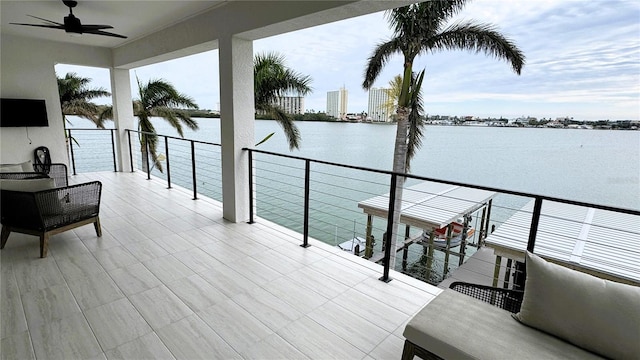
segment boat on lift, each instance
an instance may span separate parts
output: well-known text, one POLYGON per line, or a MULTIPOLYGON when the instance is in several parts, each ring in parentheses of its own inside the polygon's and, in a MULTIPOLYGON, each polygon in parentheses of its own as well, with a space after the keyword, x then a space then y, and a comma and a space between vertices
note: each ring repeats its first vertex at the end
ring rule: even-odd
MULTIPOLYGON (((458 219, 460 220, 452 223, 452 232, 451 239, 449 245, 450 249, 456 247, 460 245, 462 241, 462 234, 464 229, 464 225, 462 223, 462 219, 458 219)), ((434 230, 434 237, 433 241, 435 247, 440 248, 446 248, 447 244, 447 226, 434 230)), ((429 230, 424 230, 418 241, 428 245, 431 234, 429 230)), ((467 231, 466 239, 470 239, 474 235, 475 230, 470 227, 467 231)))

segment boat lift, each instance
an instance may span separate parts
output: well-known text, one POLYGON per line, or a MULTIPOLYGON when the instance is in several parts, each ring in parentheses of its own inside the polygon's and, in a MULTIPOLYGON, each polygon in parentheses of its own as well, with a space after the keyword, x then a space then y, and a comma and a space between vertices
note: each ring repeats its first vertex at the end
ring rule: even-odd
MULTIPOLYGON (((396 252, 403 250, 403 270, 406 270, 408 251, 408 247, 414 243, 422 243, 424 253, 428 254, 426 267, 430 270, 434 251, 438 250, 445 252, 444 277, 448 273, 449 261, 452 247, 460 246, 459 252, 453 254, 459 256, 459 266, 463 263, 466 251, 467 238, 477 231, 480 245, 489 232, 489 223, 491 212, 492 200, 497 193, 473 188, 429 181, 404 188, 401 210, 400 223, 405 225, 405 240, 402 246, 396 246, 396 252), (482 209, 482 216, 479 229, 471 229, 470 219, 472 214, 482 209), (420 236, 411 238, 410 233, 411 226, 424 230, 420 236), (451 241, 459 235, 459 245, 451 241)), ((367 214, 366 243, 364 258, 377 262, 382 260, 384 253, 374 254, 372 233, 374 216, 380 217, 387 221, 388 215, 389 193, 358 202, 358 206, 367 214)))

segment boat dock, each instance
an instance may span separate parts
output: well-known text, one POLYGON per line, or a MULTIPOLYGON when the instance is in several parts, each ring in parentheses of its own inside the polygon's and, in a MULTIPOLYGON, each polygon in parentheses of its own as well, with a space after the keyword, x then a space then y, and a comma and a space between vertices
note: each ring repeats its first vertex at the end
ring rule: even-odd
MULTIPOLYGON (((545 201, 542 205, 535 246, 535 253, 552 262, 605 279, 640 286, 640 220, 634 215, 549 201, 545 201)), ((437 287, 446 288, 454 281, 461 281, 491 286, 511 287, 512 281, 513 267, 516 261, 523 261, 529 234, 534 202, 530 201, 485 239, 485 247, 481 248, 437 287)))
MULTIPOLYGON (((400 223, 406 225, 404 242, 396 244, 395 252, 403 251, 403 269, 406 269, 408 249, 410 245, 417 243, 423 246, 428 259, 433 259, 434 250, 444 251, 445 255, 443 274, 447 273, 450 254, 458 256, 460 265, 464 261, 467 241, 476 231, 479 235, 478 239, 482 238, 483 234, 487 234, 492 200, 496 193, 489 191, 454 185, 429 181, 425 181, 408 187, 403 190, 400 223), (478 229, 472 229, 470 223, 471 215, 482 210, 482 220, 478 229), (418 228, 429 234, 428 237, 419 236, 410 237, 410 227, 418 228), (459 252, 452 252, 450 248, 460 246, 459 252)), ((373 254, 372 225, 374 216, 388 220, 389 193, 358 202, 358 206, 367 215, 366 244, 364 257, 374 262, 382 260, 384 253, 373 254)))

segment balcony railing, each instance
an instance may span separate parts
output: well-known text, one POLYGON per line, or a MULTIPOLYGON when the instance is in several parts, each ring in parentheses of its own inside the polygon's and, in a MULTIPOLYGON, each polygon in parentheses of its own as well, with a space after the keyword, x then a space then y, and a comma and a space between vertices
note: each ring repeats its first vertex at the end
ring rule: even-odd
POLYGON ((68 145, 69 155, 72 173, 75 175, 79 172, 103 171, 109 169, 117 172, 117 164, 115 148, 115 135, 116 129, 92 129, 76 128, 74 129, 66 129, 68 145))
MULTIPOLYGON (((157 152, 164 156, 165 167, 161 170, 154 166, 149 156, 150 152, 148 148, 144 156, 137 157, 138 167, 146 171, 149 180, 152 174, 167 181, 168 188, 171 188, 173 183, 192 190, 194 200, 198 198, 199 191, 207 196, 222 201, 221 174, 221 165, 220 144, 157 134, 159 139, 157 146, 157 152)), ((155 135, 151 133, 132 130, 127 130, 129 151, 131 156, 131 171, 134 171, 134 154, 142 154, 139 136, 143 134, 155 135)))
MULTIPOLYGON (((288 218, 295 217, 296 229, 303 234, 302 246, 307 246, 310 231, 314 231, 322 241, 328 230, 321 225, 327 222, 322 215, 336 209, 347 210, 354 216, 364 216, 358 209, 357 203, 372 196, 387 192, 386 217, 383 227, 377 227, 378 233, 392 233, 392 216, 394 209, 394 189, 400 177, 406 178, 405 194, 411 183, 426 181, 498 193, 495 201, 484 209, 480 206, 475 207, 478 211, 466 222, 480 223, 471 239, 463 239, 458 252, 453 252, 450 245, 440 246, 440 259, 435 258, 438 247, 427 243, 426 238, 416 241, 420 236, 407 227, 397 240, 402 246, 392 249, 388 240, 379 250, 385 255, 380 259, 383 266, 382 281, 388 281, 392 259, 402 251, 402 262, 396 262, 396 269, 430 282, 439 283, 455 264, 450 261, 450 256, 458 257, 458 265, 462 264, 466 255, 465 244, 475 247, 482 245, 491 232, 489 222, 498 228, 504 223, 508 232, 496 233, 490 246, 511 253, 515 258, 517 250, 541 253, 561 262, 571 263, 582 257, 585 263, 601 262, 595 266, 587 266, 589 271, 597 275, 633 283, 640 282, 640 275, 637 266, 619 277, 611 272, 624 271, 627 265, 617 266, 616 262, 623 262, 627 259, 640 259, 640 211, 613 207, 496 188, 454 182, 414 175, 328 162, 252 149, 245 149, 249 154, 250 161, 252 201, 273 202, 272 207, 292 215, 280 215, 288 218), (603 257, 620 256, 624 258, 608 260, 593 258, 599 254, 603 257), (444 264, 441 273, 434 264, 437 259, 444 264), (491 219, 491 213, 502 213, 502 218, 491 219), (592 213, 597 210, 601 219, 594 219, 592 213), (562 241, 548 241, 554 237, 563 237, 562 241), (618 241, 606 238, 607 234, 617 237, 618 241), (629 239, 629 246, 621 246, 625 239, 629 239), (532 206, 512 205, 532 202, 532 206), (543 240, 537 248, 538 237, 543 240), (595 239, 593 234, 604 234, 595 239), (559 249, 549 249, 550 245, 559 249)), ((417 207, 420 212, 448 211, 438 206, 428 206, 403 198, 405 208, 417 207)), ((522 262, 516 262, 513 284, 517 287, 524 283, 524 268, 522 262)), ((511 266, 496 270, 492 276, 497 278, 502 271, 510 278, 511 266)), ((452 198, 445 195, 443 201, 469 201, 463 198, 452 198)), ((440 194, 423 192, 419 197, 426 198, 440 194)), ((349 220, 342 218, 343 230, 349 220)), ((251 219, 256 215, 251 211, 251 219)))
MULTIPOLYGON (((518 260, 526 249, 571 266, 583 266, 593 274, 635 284, 640 283, 640 211, 502 189, 448 181, 420 176, 323 161, 253 149, 244 149, 249 155, 251 223, 259 216, 302 234, 301 245, 308 246, 310 237, 336 246, 360 238, 372 247, 358 254, 381 265, 381 280, 389 281, 391 267, 431 283, 439 283, 485 244, 494 249, 498 262, 481 264, 494 270, 491 274, 478 270, 479 266, 471 266, 465 270, 493 285, 521 286, 524 281, 524 267, 518 260), (438 246, 416 226, 399 228, 397 241, 400 245, 394 250, 384 234, 392 234, 391 215, 394 209, 394 187, 404 177, 405 190, 423 181, 498 193, 489 203, 479 204, 463 219, 465 232, 460 243, 452 243, 455 235, 451 227, 444 232, 445 241, 438 246), (386 193, 391 194, 384 199, 387 211, 375 221, 367 217, 358 204, 365 200, 386 193), (503 255, 509 259, 505 265, 500 261, 503 255)), ((128 130, 132 169, 135 157, 139 168, 146 168, 148 180, 157 177, 166 180, 169 188, 174 183, 193 191, 193 198, 197 199, 199 193, 221 201, 221 161, 219 144, 159 135, 158 152, 164 151, 164 168, 162 173, 140 155, 139 131, 128 130)), ((438 205, 426 207, 403 197, 404 208, 413 206, 423 212, 448 210, 438 205)), ((441 196, 444 201, 462 202, 470 200, 423 190, 422 198, 441 196)))

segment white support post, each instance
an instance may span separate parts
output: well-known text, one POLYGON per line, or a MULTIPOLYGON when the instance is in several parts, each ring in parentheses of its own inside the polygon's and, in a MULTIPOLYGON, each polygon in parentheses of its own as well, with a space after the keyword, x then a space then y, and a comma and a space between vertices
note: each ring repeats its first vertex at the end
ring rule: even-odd
POLYGON ((220 36, 219 43, 219 52, 221 136, 223 218, 233 222, 249 221, 249 185, 248 152, 241 150, 246 147, 253 147, 255 142, 254 133, 254 122, 255 118, 254 99, 253 66, 253 41, 238 38, 231 35, 220 36))
POLYGON ((116 154, 119 166, 118 171, 123 172, 130 171, 131 165, 129 150, 129 144, 126 129, 131 129, 135 130, 136 126, 133 111, 131 91, 129 69, 110 68, 112 98, 113 104, 113 114, 116 130, 117 128, 116 145, 116 154))

